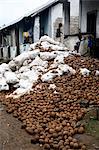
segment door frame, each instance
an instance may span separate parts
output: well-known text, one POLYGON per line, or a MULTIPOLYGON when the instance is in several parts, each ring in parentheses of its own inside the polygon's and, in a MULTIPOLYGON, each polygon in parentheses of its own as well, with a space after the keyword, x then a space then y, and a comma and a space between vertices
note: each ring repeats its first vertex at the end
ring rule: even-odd
POLYGON ((89 29, 88 28, 89 28, 88 21, 88 15, 95 14, 96 19, 96 23, 94 24, 96 24, 94 36, 96 37, 96 33, 97 23, 97 10, 93 10, 88 12, 87 13, 87 34, 89 29))

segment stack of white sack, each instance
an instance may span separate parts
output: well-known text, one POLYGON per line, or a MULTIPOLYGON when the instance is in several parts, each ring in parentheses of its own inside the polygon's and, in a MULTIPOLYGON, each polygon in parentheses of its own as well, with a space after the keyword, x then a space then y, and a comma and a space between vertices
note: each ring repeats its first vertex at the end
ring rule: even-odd
POLYGON ((55 41, 51 38, 45 35, 46 36, 40 37, 42 38, 38 41, 40 42, 35 43, 30 45, 31 51, 33 49, 34 50, 38 48, 39 48, 44 51, 59 51, 57 50, 61 51, 68 50, 68 48, 67 48, 61 43, 55 41))
POLYGON ((0 91, 7 90, 9 90, 9 85, 7 83, 5 78, 4 77, 0 77, 0 91))
POLYGON ((31 58, 31 60, 35 59, 35 58, 39 53, 41 51, 37 50, 34 50, 36 51, 32 51, 24 52, 18 56, 13 59, 13 60, 9 62, 9 65, 10 69, 14 70, 14 71, 19 69, 23 64, 25 61, 26 60, 30 60, 31 58))
POLYGON ((4 63, 0 65, 0 74, 2 75, 7 71, 11 71, 8 64, 4 63))
MULTIPOLYGON (((74 75, 76 72, 73 68, 64 63, 64 58, 69 56, 72 55, 70 51, 66 50, 68 48, 66 48, 61 44, 60 43, 55 41, 49 37, 47 36, 43 36, 38 42, 31 45, 30 46, 29 51, 23 53, 16 57, 7 64, 4 63, 0 65, 0 91, 3 90, 9 90, 9 86, 12 85, 16 90, 8 96, 15 98, 17 98, 25 94, 30 92, 32 90, 33 92, 33 88, 32 88, 38 81, 38 79, 41 79, 42 82, 47 82, 51 80, 57 76, 61 76, 65 73, 67 74, 69 73, 74 75), (42 52, 42 46, 44 46, 44 41, 46 44, 46 48, 47 46, 51 48, 51 51, 47 51, 42 52), (31 52, 30 50, 31 48, 31 52)), ((74 53, 75 55, 77 54, 75 53, 74 53)))

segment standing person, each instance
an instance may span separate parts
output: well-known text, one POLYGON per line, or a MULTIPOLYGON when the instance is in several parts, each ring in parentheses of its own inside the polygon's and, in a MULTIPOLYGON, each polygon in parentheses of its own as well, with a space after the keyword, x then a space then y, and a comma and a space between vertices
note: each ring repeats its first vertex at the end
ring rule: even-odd
POLYGON ((74 50, 78 51, 77 52, 78 54, 79 50, 80 44, 81 43, 82 35, 80 31, 80 30, 79 28, 78 39, 80 40, 77 41, 75 47, 74 45, 74 50))
POLYGON ((88 35, 88 47, 90 51, 90 55, 93 56, 93 39, 91 34, 89 37, 88 35))
POLYGON ((78 37, 81 42, 82 36, 82 35, 80 31, 80 28, 79 30, 78 37))

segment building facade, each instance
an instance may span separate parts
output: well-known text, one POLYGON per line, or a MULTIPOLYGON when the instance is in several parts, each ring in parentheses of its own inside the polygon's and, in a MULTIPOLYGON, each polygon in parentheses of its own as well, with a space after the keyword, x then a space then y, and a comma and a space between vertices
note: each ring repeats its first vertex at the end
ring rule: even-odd
POLYGON ((0 59, 11 59, 24 51, 28 50, 30 44, 34 42, 37 42, 41 36, 45 35, 45 34, 51 37, 56 40, 60 41, 61 43, 63 40, 64 36, 70 34, 70 2, 67 1, 69 0, 51 0, 46 4, 34 10, 30 13, 10 24, 1 28, 0 31, 0 59))
POLYGON ((93 36, 94 40, 94 48, 93 52, 96 57, 99 57, 99 0, 80 0, 79 5, 80 10, 79 13, 80 18, 79 21, 79 27, 82 34, 89 34, 93 36))

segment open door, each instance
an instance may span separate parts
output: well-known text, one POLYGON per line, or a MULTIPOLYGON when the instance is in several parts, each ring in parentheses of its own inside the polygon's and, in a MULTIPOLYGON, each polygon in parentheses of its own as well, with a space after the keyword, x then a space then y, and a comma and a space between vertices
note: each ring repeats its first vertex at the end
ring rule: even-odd
POLYGON ((96 36, 96 21, 97 11, 90 11, 92 12, 88 12, 87 15, 87 32, 93 34, 95 38, 96 36))
POLYGON ((40 37, 45 35, 49 35, 49 9, 44 10, 42 13, 41 11, 40 18, 40 37))

